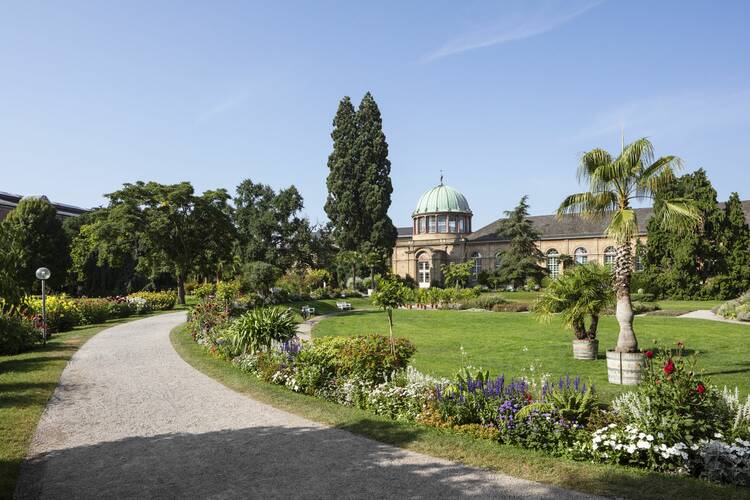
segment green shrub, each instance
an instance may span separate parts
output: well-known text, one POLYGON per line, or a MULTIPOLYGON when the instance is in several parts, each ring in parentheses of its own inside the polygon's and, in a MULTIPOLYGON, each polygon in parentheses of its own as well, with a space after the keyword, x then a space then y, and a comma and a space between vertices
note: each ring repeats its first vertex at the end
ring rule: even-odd
POLYGON ((152 311, 169 310, 174 308, 177 298, 176 293, 171 291, 152 292, 145 291, 141 292, 138 292, 128 295, 128 301, 137 304, 138 312, 143 313, 152 311))
POLYGON ((215 288, 213 283, 203 283, 194 286, 193 291, 193 295, 195 295, 199 300, 204 301, 211 297, 215 292, 215 288))
POLYGON ((517 302, 508 302, 503 304, 497 304, 492 307, 492 312, 524 312, 529 311, 529 305, 525 303, 517 302))
POLYGON ((108 304, 108 316, 111 318, 122 318, 127 317, 134 313, 134 309, 125 297, 119 296, 111 297, 107 298, 108 304))
POLYGON ((379 384, 385 382, 392 373, 401 371, 406 368, 415 351, 413 344, 405 338, 395 338, 393 342, 393 356, 390 338, 380 335, 353 337, 326 337, 315 339, 312 344, 303 348, 295 359, 296 379, 304 393, 314 394, 320 391, 332 378, 355 378, 367 384, 379 384))
POLYGON ((632 293, 631 295, 631 299, 632 301, 643 302, 654 302, 655 298, 654 294, 648 293, 632 293))
POLYGON ((481 309, 492 310, 497 305, 506 304, 509 302, 498 295, 486 294, 487 295, 482 295, 459 302, 460 309, 481 309))
POLYGON ((75 301, 81 317, 81 324, 86 325, 102 323, 113 317, 110 313, 110 301, 103 298, 83 298, 74 300, 75 301))
MULTIPOLYGON (((70 330, 81 323, 81 314, 75 300, 64 294, 52 295, 46 298, 46 307, 47 329, 48 333, 61 332, 70 330)), ((42 301, 41 297, 26 297, 25 304, 30 314, 37 316, 41 319, 42 313, 42 301)))
POLYGON ((41 341, 41 333, 39 329, 35 327, 32 321, 20 315, 6 312, 0 312, 0 354, 5 355, 13 355, 30 349, 37 343, 41 341))
POLYGON ((728 319, 737 319, 741 321, 750 321, 750 290, 736 299, 730 300, 720 305, 713 308, 713 312, 718 315, 728 319))
POLYGON ((278 307, 270 307, 266 308, 256 308, 245 313, 233 321, 227 329, 226 335, 230 348, 230 353, 235 356, 248 353, 268 352, 273 342, 282 343, 292 339, 296 336, 296 325, 291 310, 278 307))

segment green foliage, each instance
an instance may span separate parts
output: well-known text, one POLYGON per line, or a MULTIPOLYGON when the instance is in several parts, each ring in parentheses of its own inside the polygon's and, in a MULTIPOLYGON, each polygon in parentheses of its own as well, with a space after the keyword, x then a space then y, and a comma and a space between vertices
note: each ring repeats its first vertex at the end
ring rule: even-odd
POLYGON ((40 267, 48 267, 52 274, 47 284, 53 289, 60 289, 66 282, 67 273, 70 266, 70 255, 68 238, 57 215, 56 210, 46 198, 27 197, 22 199, 0 224, 3 228, 2 235, 3 239, 7 239, 3 244, 12 255, 12 261, 5 264, 0 272, 10 276, 11 282, 28 293, 39 289, 38 281, 35 276, 36 269, 40 267))
POLYGON ((546 269, 540 266, 539 262, 544 258, 536 244, 539 239, 539 235, 528 218, 528 196, 523 196, 515 210, 505 212, 506 218, 500 221, 498 229, 498 238, 509 241, 509 246, 503 253, 498 267, 492 280, 494 284, 511 284, 514 288, 519 289, 531 279, 538 284, 546 274, 546 269))
POLYGON ((375 252, 381 256, 390 254, 396 238, 396 230, 387 212, 391 202, 392 185, 390 178, 390 162, 388 158, 388 146, 382 128, 382 121, 379 108, 369 91, 363 98, 356 113, 349 97, 342 98, 333 122, 333 150, 328 160, 329 174, 327 179, 328 195, 324 210, 332 223, 334 238, 340 250, 347 251, 375 252))
POLYGON ((561 416, 568 421, 577 423, 584 426, 588 423, 588 419, 597 408, 598 402, 596 394, 592 385, 584 385, 582 391, 575 387, 576 384, 571 384, 568 377, 565 384, 562 379, 557 386, 551 385, 544 395, 544 401, 550 405, 561 416))
POLYGON ((203 301, 207 300, 216 293, 216 287, 213 283, 208 282, 197 285, 193 289, 193 295, 197 297, 199 300, 203 301))
POLYGON ((560 314, 565 326, 572 329, 578 340, 588 339, 592 340, 596 338, 599 316, 605 308, 613 302, 610 271, 605 267, 595 263, 577 265, 567 271, 556 280, 552 280, 534 305, 534 312, 542 319, 548 321, 553 314, 560 314), (587 318, 590 318, 589 327, 585 327, 587 318))
POLYGON ((223 304, 224 304, 226 308, 230 308, 240 294, 240 283, 237 281, 222 281, 216 284, 216 299, 223 304))
POLYGON ((75 302, 79 311, 82 325, 88 325, 102 323, 113 317, 110 311, 110 301, 104 298, 81 298, 79 299, 75 299, 75 302))
POLYGON ((268 296, 271 289, 280 275, 280 271, 277 267, 265 262, 257 261, 246 263, 242 268, 240 278, 241 288, 246 291, 251 291, 264 298, 268 296))
POLYGON ((333 377, 346 378, 355 378, 367 383, 376 384, 385 382, 392 373, 405 369, 415 351, 413 344, 406 339, 397 338, 392 341, 387 337, 376 335, 351 337, 326 337, 314 340, 312 344, 303 348, 295 360, 295 368, 298 373, 297 379, 304 392, 314 394, 327 384, 333 377))
POLYGON ((714 308, 713 311, 718 315, 728 319, 734 319, 742 321, 750 321, 750 290, 736 299, 730 300, 714 308))
POLYGON ((719 290, 715 293, 715 297, 727 298, 736 296, 746 290, 750 289, 750 230, 738 195, 735 191, 730 197, 725 206, 721 243, 724 249, 725 261, 725 271, 727 278, 719 286, 719 290))
POLYGON ((724 297, 710 296, 717 292, 726 293, 715 289, 717 284, 711 285, 710 280, 726 271, 726 246, 732 238, 726 238, 722 233, 725 226, 725 216, 717 204, 717 195, 704 170, 700 169, 692 173, 684 175, 668 185, 656 196, 654 206, 654 216, 648 223, 648 241, 645 259, 644 279, 648 284, 648 289, 658 295, 681 299, 698 298, 730 298, 733 294, 724 297), (690 198, 703 221, 702 230, 686 232, 677 227, 665 226, 661 222, 667 212, 672 209, 668 201, 677 198, 690 198))
POLYGON ((289 308, 273 307, 257 308, 249 311, 232 321, 226 332, 226 336, 229 342, 232 354, 236 356, 242 354, 264 352, 269 351, 272 344, 285 342, 295 337, 296 333, 296 324, 289 308))
POLYGON ((309 263, 310 250, 307 243, 314 238, 308 220, 300 215, 303 205, 303 198, 294 186, 275 192, 272 187, 246 179, 238 186, 234 200, 235 205, 234 218, 237 228, 240 248, 239 253, 242 261, 249 262, 261 261, 274 264, 277 268, 288 270, 302 267, 309 263))
POLYGON ((174 308, 178 296, 172 291, 165 291, 155 292, 143 291, 129 294, 127 299, 141 299, 145 301, 145 311, 152 311, 169 310, 174 308))
POLYGON ((381 308, 386 311, 404 306, 407 300, 410 296, 410 289, 403 284, 400 280, 393 278, 387 278, 380 281, 378 289, 372 294, 373 304, 381 308))
MULTIPOLYGON (((46 296, 46 305, 47 331, 50 333, 67 331, 80 324, 82 319, 80 311, 75 300, 64 294, 46 296)), ((25 299, 24 304, 30 314, 37 316, 41 319, 42 315, 42 298, 29 296, 25 299)))
POLYGON ((28 350, 41 341, 41 333, 39 329, 35 327, 34 323, 28 319, 18 314, 0 310, 0 355, 14 355, 28 350))
POLYGON ((471 260, 463 263, 451 263, 446 265, 442 265, 441 270, 443 274, 443 280, 446 286, 451 286, 457 288, 462 288, 467 285, 471 277, 474 266, 474 262, 471 260))

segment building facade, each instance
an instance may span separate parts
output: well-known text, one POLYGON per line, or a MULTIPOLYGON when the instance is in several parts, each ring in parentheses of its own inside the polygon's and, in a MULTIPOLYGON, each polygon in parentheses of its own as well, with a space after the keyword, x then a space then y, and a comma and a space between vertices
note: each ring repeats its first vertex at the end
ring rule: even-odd
MULTIPOLYGON (((411 277, 422 287, 428 287, 443 280, 441 269, 443 264, 475 261, 473 272, 475 278, 482 271, 491 271, 496 268, 509 244, 498 236, 500 219, 474 231, 472 225, 472 212, 465 196, 456 190, 444 184, 442 180, 439 185, 425 192, 420 198, 412 215, 412 227, 398 228, 398 238, 392 254, 392 272, 402 277, 411 277)), ((543 265, 548 268, 550 276, 555 277, 564 270, 561 256, 568 256, 578 263, 595 262, 606 265, 615 262, 615 241, 605 235, 606 223, 600 220, 589 220, 573 215, 558 219, 555 215, 529 216, 540 237, 536 244, 544 256, 543 265)), ((647 239, 646 226, 654 211, 650 208, 636 208, 639 225, 637 240, 645 244, 647 239)), ((742 201, 746 217, 750 221, 750 201, 742 201)), ((636 270, 642 265, 637 257, 636 270)))
MULTIPOLYGON (((0 221, 4 219, 11 210, 13 210, 24 197, 20 195, 8 193, 0 191, 0 221)), ((89 210, 74 206, 61 203, 50 202, 55 208, 59 218, 75 217, 80 215, 89 211, 89 210)), ((46 199, 46 197, 42 196, 41 197, 46 199)))

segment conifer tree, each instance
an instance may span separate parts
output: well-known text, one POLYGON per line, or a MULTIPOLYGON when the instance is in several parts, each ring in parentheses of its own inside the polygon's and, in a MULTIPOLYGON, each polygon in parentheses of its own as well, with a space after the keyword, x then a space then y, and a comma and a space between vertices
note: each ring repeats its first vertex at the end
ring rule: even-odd
POLYGON ((355 144, 357 171, 361 180, 360 189, 360 199, 365 232, 359 246, 361 252, 375 252, 385 257, 389 256, 396 240, 397 232, 388 214, 393 189, 390 177, 391 164, 388 158, 388 145, 383 131, 380 111, 372 95, 369 91, 363 98, 356 115, 357 127, 357 137, 355 144))
POLYGON ((725 205, 722 243, 724 247, 726 258, 726 273, 728 277, 727 284, 729 289, 725 290, 725 295, 736 297, 750 288, 750 230, 738 193, 733 192, 725 205))
POLYGON ((529 278, 539 281, 546 273, 546 269, 538 264, 544 257, 536 244, 540 237, 528 217, 528 196, 523 196, 515 210, 505 212, 506 218, 499 222, 498 235, 501 239, 511 240, 508 249, 504 251, 498 268, 496 272, 496 278, 499 283, 511 284, 516 288, 523 286, 529 278))
POLYGON ((684 175, 671 184, 655 199, 653 216, 647 225, 648 237, 646 258, 644 273, 644 282, 650 284, 651 290, 659 295, 682 299, 701 298, 705 285, 709 279, 725 271, 724 249, 720 244, 724 215, 717 205, 717 194, 703 168, 692 173, 684 175), (699 212, 703 222, 701 229, 689 232, 680 231, 660 223, 663 218, 663 211, 667 209, 664 200, 670 199, 690 199, 699 212))
POLYGON ((359 188, 362 179, 358 172, 357 157, 355 153, 355 143, 357 136, 356 114, 350 99, 347 95, 341 100, 335 117, 333 121, 333 130, 331 134, 333 141, 333 150, 328 159, 329 174, 327 178, 328 197, 324 208, 332 224, 334 240, 341 251, 352 251, 357 250, 363 234, 364 223, 362 205, 360 201, 359 188))

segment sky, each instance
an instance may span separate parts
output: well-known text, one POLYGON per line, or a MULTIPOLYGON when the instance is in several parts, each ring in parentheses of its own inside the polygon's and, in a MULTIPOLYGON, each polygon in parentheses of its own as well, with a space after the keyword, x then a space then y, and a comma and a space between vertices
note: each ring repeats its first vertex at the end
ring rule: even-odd
POLYGON ((393 196, 390 214, 397 226, 410 225, 410 215, 421 193, 437 184, 442 170, 446 183, 465 194, 474 213, 474 228, 492 222, 528 194, 532 214, 552 213, 566 195, 580 190, 575 175, 580 154, 597 146, 618 153, 623 130, 626 142, 646 135, 654 143, 657 155, 675 154, 682 158, 687 172, 704 167, 723 201, 733 191, 750 200, 750 163, 745 152, 750 138, 750 2, 573 0, 559 1, 383 1, 173 2, 169 1, 67 2, 4 2, 0 7, 0 190, 20 194, 44 194, 56 201, 87 207, 106 204, 105 194, 137 180, 171 183, 191 181, 198 192, 223 186, 231 192, 246 177, 279 188, 295 184, 305 199, 305 213, 313 223, 325 221, 327 158, 331 151, 331 123, 340 99, 349 95, 356 104, 370 90, 380 107, 392 165, 393 196))

